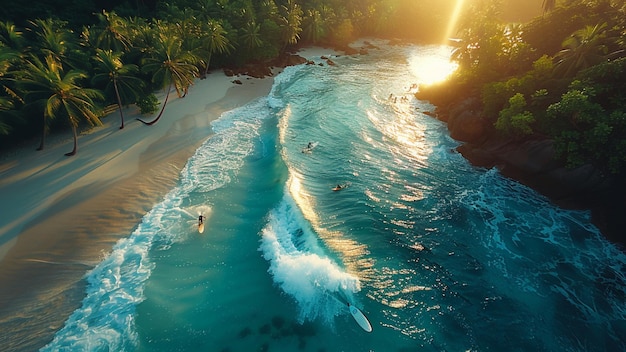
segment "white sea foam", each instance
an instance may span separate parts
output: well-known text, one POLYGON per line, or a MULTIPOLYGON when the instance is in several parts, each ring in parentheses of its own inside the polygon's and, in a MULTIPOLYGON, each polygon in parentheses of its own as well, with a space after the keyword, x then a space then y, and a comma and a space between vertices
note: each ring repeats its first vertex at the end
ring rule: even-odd
POLYGON ((296 300, 299 310, 299 322, 321 318, 326 322, 332 324, 335 317, 345 311, 346 300, 351 300, 352 294, 360 290, 360 283, 358 279, 344 270, 327 256, 319 245, 315 235, 287 191, 284 199, 268 216, 267 224, 262 231, 261 250, 265 259, 270 262, 269 271, 273 277, 274 282, 285 292, 296 300))
MULTIPOLYGON (((82 306, 73 313, 51 343, 40 351, 59 351, 133 350, 138 342, 135 327, 135 307, 144 300, 144 286, 154 267, 149 256, 150 250, 167 250, 174 243, 183 239, 185 234, 189 232, 189 210, 184 210, 183 201, 193 192, 205 192, 221 187, 229 182, 253 149, 253 139, 257 134, 262 119, 269 115, 263 112, 267 101, 260 99, 253 103, 226 113, 212 124, 216 134, 205 142, 195 153, 181 172, 181 179, 178 186, 165 196, 164 200, 145 215, 137 229, 127 238, 120 240, 105 259, 86 275, 88 286, 82 306)), ((208 204, 197 208, 207 212, 208 204)))
POLYGON ((143 291, 145 282, 149 277, 154 266, 149 259, 148 253, 151 247, 158 244, 169 245, 176 235, 171 230, 175 223, 168 219, 167 210, 180 206, 180 200, 176 190, 167 195, 165 200, 156 206, 144 217, 143 221, 129 238, 122 239, 114 247, 112 251, 103 261, 87 274, 88 288, 81 307, 72 314, 50 344, 41 349, 41 351, 60 351, 132 350, 137 342, 134 319, 136 305, 144 300, 143 291))

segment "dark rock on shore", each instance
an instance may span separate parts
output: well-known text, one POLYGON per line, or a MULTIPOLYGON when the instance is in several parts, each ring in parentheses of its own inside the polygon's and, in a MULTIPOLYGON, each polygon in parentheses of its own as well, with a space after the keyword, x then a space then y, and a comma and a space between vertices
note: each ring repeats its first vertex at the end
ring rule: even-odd
POLYGON ((481 141, 491 128, 488 122, 483 118, 478 106, 476 99, 468 99, 460 102, 458 105, 451 108, 448 113, 446 121, 452 138, 465 142, 473 142, 475 143, 481 141))
POLYGON ((225 74, 228 76, 234 76, 245 75, 256 78, 261 78, 273 76, 272 69, 274 67, 283 67, 292 66, 309 62, 306 59, 296 54, 292 54, 286 53, 272 60, 268 61, 252 63, 241 67, 228 67, 223 69, 225 74))
MULTIPOLYGON (((284 68, 289 66, 300 65, 298 64, 315 65, 314 61, 305 59, 296 53, 292 53, 286 52, 274 59, 266 61, 250 63, 241 67, 224 67, 223 70, 226 75, 230 77, 235 76, 245 75, 256 78, 261 78, 273 76, 272 69, 276 67, 284 68)), ((377 47, 366 41, 361 49, 356 49, 347 45, 333 45, 331 49, 342 52, 346 55, 355 55, 359 54, 364 55, 368 53, 367 49, 378 49, 377 47)), ((335 67, 336 63, 328 57, 322 55, 321 59, 325 61, 327 65, 335 67)), ((323 62, 318 64, 323 67, 323 62)))

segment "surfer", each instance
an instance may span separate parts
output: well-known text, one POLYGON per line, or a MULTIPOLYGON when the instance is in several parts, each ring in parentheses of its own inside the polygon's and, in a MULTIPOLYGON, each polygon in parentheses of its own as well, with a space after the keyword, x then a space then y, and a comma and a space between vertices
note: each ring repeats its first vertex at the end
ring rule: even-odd
POLYGON ((307 146, 306 147, 302 149, 302 153, 310 153, 315 148, 317 144, 312 142, 308 142, 307 146))
POLYGON ((342 189, 343 187, 342 185, 338 184, 334 189, 333 187, 333 191, 338 191, 342 189))
POLYGON ((204 220, 206 220, 206 217, 201 214, 200 214, 198 218, 198 231, 199 233, 203 233, 204 231, 204 220))

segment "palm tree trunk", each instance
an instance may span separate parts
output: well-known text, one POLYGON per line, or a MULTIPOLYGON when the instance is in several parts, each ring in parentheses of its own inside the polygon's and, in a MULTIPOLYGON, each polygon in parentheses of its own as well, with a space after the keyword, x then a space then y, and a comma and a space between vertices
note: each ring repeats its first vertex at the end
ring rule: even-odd
POLYGON ((76 154, 77 152, 77 131, 76 126, 72 125, 73 137, 73 149, 71 152, 64 154, 67 156, 72 156, 76 154))
POLYGON ((155 119, 149 122, 144 121, 141 119, 137 118, 139 121, 147 125, 152 125, 156 123, 159 120, 163 113, 169 97, 172 84, 172 82, 171 81, 168 87, 166 97, 161 110, 155 119))
POLYGON ((114 76, 113 83, 117 100, 121 118, 121 126, 118 128, 123 129, 124 127, 124 118, 122 106, 121 97, 120 97, 116 79, 114 76))
POLYGON ((40 151, 44 149, 44 145, 46 133, 46 119, 44 114, 43 120, 42 137, 41 136, 40 146, 35 150, 40 151))
POLYGON ((212 56, 211 53, 209 53, 205 69, 204 75, 205 79, 208 74, 210 64, 211 56, 212 56))

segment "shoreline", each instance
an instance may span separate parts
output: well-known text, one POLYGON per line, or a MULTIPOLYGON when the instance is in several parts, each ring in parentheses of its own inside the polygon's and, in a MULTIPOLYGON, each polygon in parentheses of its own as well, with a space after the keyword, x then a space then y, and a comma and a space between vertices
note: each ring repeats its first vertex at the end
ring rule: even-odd
MULTIPOLYGON (((226 112, 268 95, 274 83, 274 76, 282 71, 283 67, 270 67, 271 76, 256 78, 244 74, 229 76, 222 70, 210 73, 206 79, 197 79, 185 98, 177 98, 173 92, 161 120, 153 126, 145 126, 135 118, 141 117, 136 107, 125 109, 125 129, 119 130, 119 112, 103 117, 103 125, 80 134, 78 154, 69 158, 63 154, 71 148, 71 134, 49 136, 46 150, 35 152, 33 146, 21 146, 0 157, 0 192, 3 196, 0 206, 0 328, 0 343, 6 351, 36 350, 48 344, 71 314, 81 306, 87 284, 84 276, 108 255, 117 241, 130 236, 145 214, 167 194, 178 182, 181 170, 200 145, 213 135, 211 124, 226 112)), ((339 54, 336 50, 318 47, 300 48, 297 54, 308 59, 339 54)), ((165 95, 161 93, 158 97, 162 102, 165 95)))
POLYGON ((196 81, 185 98, 170 99, 162 119, 154 126, 145 126, 135 119, 139 114, 125 109, 126 127, 120 131, 118 112, 103 118, 103 125, 80 135, 78 153, 70 158, 63 155, 71 145, 60 136, 43 151, 37 152, 32 148, 22 148, 0 161, 0 192, 3 196, 0 224, 0 315, 0 344, 8 350, 33 350, 44 346, 62 326, 69 315, 81 304, 85 288, 84 275, 102 260, 118 240, 129 236, 145 214, 175 185, 188 159, 202 143, 212 135, 211 122, 219 118, 221 114, 269 94, 274 80, 270 77, 261 79, 229 76, 220 71, 211 73, 206 79, 196 81), (238 77, 242 85, 231 82, 238 77))

